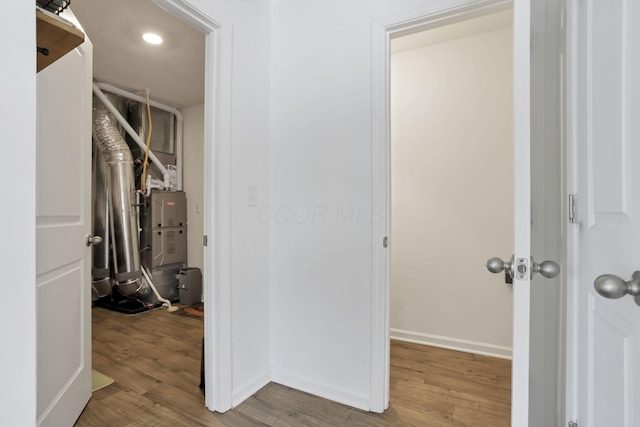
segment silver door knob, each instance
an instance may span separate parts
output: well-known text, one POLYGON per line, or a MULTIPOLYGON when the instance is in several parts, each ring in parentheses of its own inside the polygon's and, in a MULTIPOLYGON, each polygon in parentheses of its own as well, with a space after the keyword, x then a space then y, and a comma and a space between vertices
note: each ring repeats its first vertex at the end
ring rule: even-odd
POLYGON ((501 258, 495 257, 488 259, 485 265, 488 271, 496 274, 505 271, 511 276, 513 277, 513 255, 508 263, 504 261, 501 258))
POLYGON ((533 261, 531 257, 531 269, 529 274, 527 271, 527 258, 518 258, 516 263, 513 256, 509 262, 505 262, 501 259, 496 257, 490 258, 485 265, 488 270, 493 273, 498 273, 504 271, 512 277, 517 274, 517 278, 521 280, 526 278, 528 274, 531 278, 536 272, 547 278, 555 278, 560 272, 560 266, 553 261, 548 260, 538 264, 533 261))
POLYGON ((101 236, 97 236, 87 235, 87 240, 86 242, 87 246, 96 245, 94 246, 100 245, 103 241, 102 237, 101 236))
POLYGON ((635 297, 636 304, 640 305, 640 271, 635 271, 632 276, 632 279, 628 282, 615 275, 609 274, 605 274, 600 276, 595 279, 594 284, 595 289, 601 296, 612 299, 618 299, 628 294, 635 297))
POLYGON ((543 276, 547 278, 554 278, 559 275, 560 271, 560 266, 556 262, 549 260, 544 261, 538 264, 534 262, 532 258, 532 275, 539 272, 543 276))

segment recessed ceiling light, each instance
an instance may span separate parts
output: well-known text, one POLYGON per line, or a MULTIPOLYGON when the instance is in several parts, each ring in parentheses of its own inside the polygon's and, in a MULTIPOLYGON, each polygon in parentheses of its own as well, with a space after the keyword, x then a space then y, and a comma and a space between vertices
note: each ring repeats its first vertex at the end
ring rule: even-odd
POLYGON ((162 37, 160 35, 153 33, 146 33, 141 37, 147 42, 151 44, 157 45, 162 43, 163 41, 162 37))

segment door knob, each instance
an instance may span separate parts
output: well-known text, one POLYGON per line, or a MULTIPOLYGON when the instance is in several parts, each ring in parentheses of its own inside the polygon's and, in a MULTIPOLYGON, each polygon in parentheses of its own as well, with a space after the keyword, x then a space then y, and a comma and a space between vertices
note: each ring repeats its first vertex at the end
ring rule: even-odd
POLYGON ((605 274, 600 276, 595 279, 594 284, 595 289, 601 296, 612 299, 618 299, 628 294, 635 297, 635 302, 640 306, 640 271, 635 271, 632 276, 632 279, 628 282, 615 275, 609 274, 605 274))
POLYGON ((89 246, 93 245, 95 246, 100 245, 103 241, 102 237, 100 236, 95 236, 89 235, 88 234, 86 243, 88 247, 89 246))
POLYGON ((559 275, 560 271, 560 266, 556 262, 549 260, 544 261, 538 264, 534 262, 532 257, 532 275, 539 272, 543 276, 547 278, 554 278, 559 275))
POLYGON ((514 266, 514 257, 512 256, 510 261, 508 262, 503 261, 501 258, 495 257, 491 258, 487 261, 485 265, 488 271, 495 274, 499 273, 504 271, 505 275, 505 284, 513 284, 514 266))
POLYGON ((501 258, 493 257, 488 260, 485 265, 488 271, 495 274, 505 271, 509 275, 513 278, 513 261, 514 257, 512 256, 509 262, 504 262, 501 258))
POLYGON ((515 276, 520 280, 526 279, 528 274, 532 277, 536 272, 547 278, 555 278, 560 272, 560 267, 556 262, 548 260, 538 264, 533 261, 531 257, 531 268, 530 273, 526 273, 528 268, 527 258, 519 258, 514 261, 514 257, 512 256, 510 261, 506 262, 499 258, 495 257, 489 259, 485 265, 488 270, 493 273, 498 273, 504 271, 512 278, 515 276))

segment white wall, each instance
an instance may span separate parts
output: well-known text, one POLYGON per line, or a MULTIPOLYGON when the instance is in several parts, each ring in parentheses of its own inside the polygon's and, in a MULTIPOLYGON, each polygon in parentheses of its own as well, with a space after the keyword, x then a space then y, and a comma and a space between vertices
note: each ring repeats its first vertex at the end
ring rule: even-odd
POLYGON ((271 224, 271 300, 273 377, 275 381, 362 408, 368 408, 370 400, 372 245, 370 216, 372 187, 371 152, 372 141, 371 32, 372 20, 437 2, 428 0, 324 0, 279 0, 272 3, 271 60, 271 187, 270 216, 261 219, 271 224))
MULTIPOLYGON (((269 153, 270 11, 270 2, 266 0, 190 0, 191 5, 213 17, 232 25, 233 33, 231 158, 232 205, 231 210, 231 248, 232 326, 233 404, 238 403, 264 385, 270 380, 270 356, 269 257, 269 227, 257 221, 256 208, 247 207, 247 186, 254 184, 258 186, 258 202, 269 199, 269 153)), ((205 121, 213 119, 205 116, 205 121)))
POLYGON ((204 275, 203 262, 203 208, 204 192, 203 188, 204 182, 204 104, 194 105, 181 110, 183 117, 183 163, 184 167, 183 186, 187 199, 187 218, 188 226, 187 235, 188 267, 199 267, 204 275))
MULTIPOLYGON (((503 281, 504 276, 489 274, 483 264, 491 256, 509 257, 513 247, 513 151, 512 28, 504 28, 393 54, 391 58, 392 200, 391 265, 391 336, 395 338, 506 357, 511 357, 513 300, 512 288, 503 281)), ((454 25, 471 26, 470 21, 454 25)))
POLYGON ((0 218, 5 225, 0 242, 0 271, 4 272, 1 281, 5 304, 0 313, 0 364, 3 368, 2 379, 0 383, 0 425, 13 426, 34 425, 36 416, 36 373, 35 232, 35 197, 36 97, 35 12, 33 3, 16 0, 4 0, 2 4, 3 10, 10 11, 10 18, 0 26, 0 39, 10 41, 2 44, 4 57, 0 87, 2 98, 0 105, 0 127, 2 131, 2 142, 0 146, 0 156, 3 160, 3 165, 0 169, 0 179, 4 184, 1 191, 4 209, 0 212, 0 218))
MULTIPOLYGON (((369 396, 370 346, 371 227, 367 217, 371 199, 371 20, 434 2, 429 0, 325 0, 279 0, 272 3, 265 0, 190 0, 194 7, 233 24, 232 198, 233 380, 234 402, 238 402, 269 380, 271 366, 275 380, 354 405, 366 408, 369 396), (260 217, 261 209, 246 207, 247 186, 258 186, 258 204, 281 214, 277 218, 260 217), (305 214, 305 209, 312 209, 313 216, 305 214), (298 216, 286 216, 294 210, 298 216)), ((0 312, 3 350, 0 355, 1 366, 10 366, 0 386, 0 425, 29 425, 35 417, 35 165, 27 159, 35 159, 35 33, 33 5, 19 0, 4 0, 11 16, 0 31, 11 43, 4 46, 12 66, 4 68, 0 91, 3 95, 1 120, 5 139, 21 143, 0 145, 1 158, 25 160, 5 163, 0 173, 4 181, 14 184, 3 189, 5 223, 10 223, 0 245, 0 267, 5 273, 5 298, 15 302, 0 312)))

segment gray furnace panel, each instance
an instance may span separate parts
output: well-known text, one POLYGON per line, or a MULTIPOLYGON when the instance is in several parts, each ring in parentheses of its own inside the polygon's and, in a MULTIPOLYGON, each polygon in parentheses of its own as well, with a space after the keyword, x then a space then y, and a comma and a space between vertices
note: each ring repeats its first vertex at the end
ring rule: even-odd
POLYGON ((181 227, 186 226, 187 215, 186 208, 186 198, 184 192, 173 192, 153 190, 149 200, 149 211, 145 219, 149 222, 144 228, 181 227))
POLYGON ((184 192, 172 192, 153 190, 150 197, 143 200, 142 225, 142 257, 143 265, 149 269, 174 264, 187 264, 187 232, 186 209, 186 198, 184 192))

